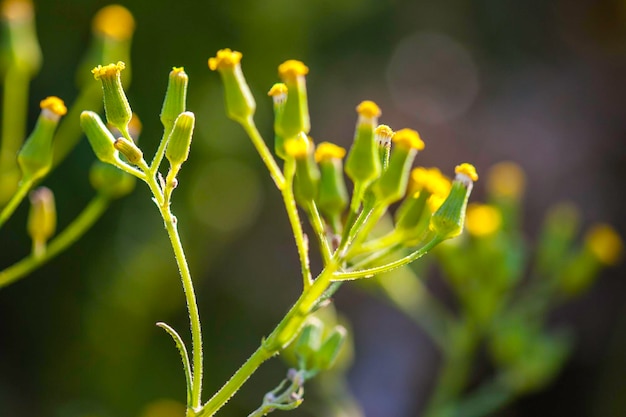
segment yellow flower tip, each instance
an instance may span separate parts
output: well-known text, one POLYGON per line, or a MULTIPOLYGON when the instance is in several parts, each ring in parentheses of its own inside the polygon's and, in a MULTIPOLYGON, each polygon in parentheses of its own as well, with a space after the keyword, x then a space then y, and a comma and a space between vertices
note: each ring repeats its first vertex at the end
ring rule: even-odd
POLYGON ((522 168, 516 163, 508 161, 504 161, 496 164, 490 169, 487 180, 487 187, 494 195, 506 197, 518 198, 523 194, 526 181, 525 174, 522 168))
POLYGON ((100 35, 121 41, 130 39, 134 33, 135 23, 133 16, 128 9, 120 5, 109 5, 99 10, 93 19, 92 26, 93 32, 100 35))
POLYGON ((616 265, 620 260, 624 251, 624 244, 618 233, 610 226, 606 224, 598 224, 591 228, 585 239, 585 243, 587 247, 599 261, 606 265, 616 265))
POLYGON ((274 97, 281 96, 286 96, 288 91, 287 86, 283 83, 275 83, 268 92, 268 96, 274 97))
POLYGON ((55 96, 51 96, 46 98, 40 102, 40 108, 43 110, 47 110, 57 116, 63 116, 67 113, 67 109, 62 99, 55 96))
POLYGON ((307 155, 310 144, 310 140, 301 136, 297 136, 292 138, 285 142, 285 153, 290 156, 294 158, 301 158, 307 155))
POLYGON ((447 196, 442 196, 433 194, 428 198, 427 203, 428 207, 432 214, 433 213, 434 213, 439 209, 446 199, 447 196))
POLYGON ((6 0, 2 2, 1 9, 1 14, 3 18, 8 21, 15 21, 13 22, 26 21, 31 20, 34 16, 34 8, 31 0, 6 0))
POLYGON ((372 101, 368 100, 364 100, 357 106, 356 110, 359 115, 366 118, 370 119, 378 117, 382 114, 380 109, 378 105, 372 101))
POLYGON ((218 51, 215 57, 209 58, 208 63, 209 68, 213 71, 223 69, 229 68, 233 68, 241 62, 242 57, 242 53, 237 51, 233 51, 229 48, 225 48, 218 51))
POLYGON ((417 131, 410 129, 406 128, 400 130, 396 132, 392 139, 393 142, 399 145, 408 147, 414 149, 419 150, 423 150, 425 146, 419 135, 417 131))
POLYGON ((294 79, 300 76, 304 76, 308 74, 309 69, 303 62, 296 60, 288 60, 278 66, 278 73, 280 78, 284 80, 287 79, 294 79))
POLYGON ((497 231, 500 227, 502 222, 502 217, 500 211, 491 205, 472 203, 467 206, 465 226, 470 234, 477 237, 482 237, 490 235, 497 231))
POLYGON ((119 61, 115 64, 111 64, 103 66, 99 65, 91 71, 97 81, 103 78, 115 76, 125 69, 125 62, 119 61))
POLYGON ((346 150, 338 145, 328 142, 321 142, 317 147, 315 151, 315 158, 316 162, 325 161, 332 159, 343 159, 346 154, 346 150))
POLYGON ((423 189, 431 194, 445 200, 449 193, 451 188, 451 183, 450 179, 443 175, 438 168, 431 168, 417 167, 412 170, 410 177, 409 191, 418 191, 423 189))
POLYGON ((185 73, 184 68, 185 67, 173 67, 171 73, 175 75, 182 73, 185 73))
POLYGON ((455 167, 455 173, 459 175, 463 175, 472 180, 472 181, 476 181, 478 180, 478 176, 477 172, 475 168, 472 164, 467 163, 463 163, 455 167))
POLYGON ((375 130, 374 131, 375 135, 381 136, 382 137, 391 139, 394 135, 395 132, 387 125, 382 124, 378 126, 377 126, 375 130))

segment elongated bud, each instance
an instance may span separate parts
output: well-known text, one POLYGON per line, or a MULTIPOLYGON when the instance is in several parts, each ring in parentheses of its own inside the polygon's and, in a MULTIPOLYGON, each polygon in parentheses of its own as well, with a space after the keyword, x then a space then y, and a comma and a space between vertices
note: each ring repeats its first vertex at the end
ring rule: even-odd
POLYGON ((392 140, 395 145, 390 158, 388 168, 372 186, 372 190, 379 204, 388 205, 401 199, 406 193, 410 172, 414 159, 418 151, 424 149, 424 144, 416 131, 409 129, 403 129, 395 133, 392 140))
POLYGON ((85 133, 96 156, 100 160, 106 163, 115 164, 119 162, 118 152, 114 145, 115 139, 111 132, 106 127, 100 118, 96 113, 89 111, 83 111, 81 114, 80 121, 81 127, 85 133))
POLYGON ((119 138, 114 141, 114 146, 116 150, 125 157, 128 162, 134 165, 138 165, 143 158, 143 154, 141 150, 132 142, 122 137, 119 138))
POLYGON ((395 133, 389 126, 382 124, 374 129, 375 139, 378 147, 382 170, 384 172, 388 167, 391 148, 391 140, 395 133))
POLYGON ((315 159, 319 165, 321 173, 320 187, 316 201, 317 205, 322 213, 327 219, 336 233, 339 232, 341 216, 342 212, 347 208, 349 198, 343 174, 343 167, 342 160, 346 153, 345 149, 329 142, 323 142, 318 145, 315 154, 315 159))
POLYGON ((111 198, 120 198, 130 193, 135 188, 136 179, 134 176, 127 173, 110 164, 99 161, 95 161, 90 170, 89 176, 92 187, 101 194, 111 198))
POLYGON ((45 187, 40 187, 30 193, 30 197, 31 207, 29 213, 27 225, 27 231, 33 242, 33 250, 35 256, 41 256, 45 251, 46 243, 55 232, 56 228, 56 212, 54 196, 53 192, 49 189, 45 187))
POLYGON ((465 218, 466 208, 469 196, 473 187, 473 182, 477 180, 478 176, 473 165, 464 163, 455 168, 456 176, 449 195, 439 209, 432 215, 429 227, 440 239, 448 239, 459 235, 463 229, 465 218))
POLYGON ((165 153, 165 155, 172 167, 180 166, 188 158, 195 122, 195 115, 191 112, 185 112, 180 114, 175 121, 174 126, 170 135, 165 153))
POLYGON ((308 134, 310 130, 310 121, 308 107, 308 103, 305 77, 309 70, 307 66, 300 61, 294 60, 287 60, 278 67, 279 76, 285 84, 287 88, 287 97, 282 116, 279 123, 275 126, 276 133, 286 139, 290 138, 302 132, 308 134))
POLYGON ((296 165, 296 171, 294 181, 294 189, 297 202, 305 207, 316 198, 319 188, 320 172, 314 158, 314 146, 309 138, 302 132, 300 134, 286 141, 285 146, 286 154, 290 157, 294 158, 296 165))
POLYGON ((323 325, 322 321, 314 317, 311 317, 303 328, 297 340, 294 349, 300 363, 300 366, 310 371, 314 365, 315 357, 321 346, 322 340, 323 325))
POLYGON ((92 70, 95 79, 101 81, 103 90, 104 105, 107 122, 116 127, 126 137, 130 137, 128 130, 128 125, 132 117, 132 111, 121 82, 121 73, 126 67, 124 62, 120 61, 115 64, 111 64, 104 66, 99 65, 92 70))
POLYGON ((2 62, 3 69, 10 65, 15 66, 24 71, 31 77, 35 75, 40 69, 42 58, 41 49, 37 37, 35 27, 33 4, 30 0, 5 0, 0 7, 0 12, 2 16, 3 26, 3 40, 0 55, 2 62))
POLYGON ((274 147, 276 155, 282 159, 286 159, 286 155, 284 145, 285 138, 281 135, 277 133, 280 129, 279 127, 282 123, 282 119, 287 98, 287 86, 283 83, 275 83, 267 94, 272 97, 274 113, 274 133, 275 131, 274 147))
POLYGON ((500 229, 502 222, 502 216, 500 212, 496 207, 487 204, 471 203, 467 207, 465 226, 470 235, 477 237, 486 237, 492 235, 500 229))
POLYGON ((178 116, 186 110, 186 101, 188 81, 189 79, 187 75, 182 67, 178 68, 174 67, 169 75, 168 81, 168 85, 161 112, 160 118, 166 132, 169 132, 173 128, 174 122, 178 116))
POLYGON ((124 7, 120 5, 110 5, 100 9, 93 19, 92 24, 92 29, 95 34, 118 41, 124 41, 132 38, 135 28, 135 21, 131 13, 124 7))
POLYGON ((211 70, 219 72, 223 82, 225 90, 226 109, 228 117, 236 121, 241 124, 246 124, 255 112, 256 104, 253 96, 248 86, 242 71, 240 63, 242 56, 240 52, 227 49, 222 49, 217 52, 216 57, 208 59, 208 65, 211 70))
POLYGON ((347 331, 342 325, 337 325, 330 334, 324 341, 316 356, 316 369, 323 370, 330 369, 338 357, 347 335, 347 331))
POLYGON ((373 101, 364 101, 356 108, 359 115, 354 140, 347 157, 345 169, 346 173, 355 183, 360 182, 364 184, 368 184, 379 176, 381 172, 381 164, 378 149, 374 135, 374 130, 377 125, 378 118, 381 113, 379 108, 373 101))
POLYGON ((48 97, 40 102, 41 112, 35 127, 18 154, 18 163, 22 171, 22 176, 23 180, 35 180, 44 176, 49 171, 52 164, 53 153, 52 150, 52 141, 56 127, 57 127, 60 117, 66 114, 67 110, 62 100, 57 97, 48 97))

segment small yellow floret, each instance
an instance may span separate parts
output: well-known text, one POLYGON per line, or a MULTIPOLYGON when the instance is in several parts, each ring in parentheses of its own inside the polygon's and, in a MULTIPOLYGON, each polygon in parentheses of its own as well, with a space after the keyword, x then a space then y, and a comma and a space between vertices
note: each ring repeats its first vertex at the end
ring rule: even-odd
POLYGON ((287 86, 283 83, 275 83, 268 92, 268 96, 274 97, 282 95, 286 95, 288 91, 287 86))
POLYGON ((487 187, 491 192, 497 196, 516 198, 518 198, 523 194, 526 180, 524 171, 522 169, 519 165, 513 162, 505 161, 494 165, 489 171, 487 179, 487 187))
POLYGON ((131 38, 134 32, 135 26, 135 20, 129 10, 120 5, 109 5, 99 10, 92 20, 92 29, 95 33, 118 40, 126 40, 131 38))
POLYGON ((8 21, 27 21, 32 19, 34 14, 33 6, 32 1, 28 0, 6 0, 2 2, 1 9, 1 13, 3 18, 8 21))
POLYGON ((400 130, 396 132, 392 139, 392 141, 398 145, 405 146, 414 149, 419 150, 423 150, 425 146, 419 135, 417 131, 410 129, 406 128, 400 130))
POLYGON ((439 169, 435 168, 431 168, 417 167, 411 171, 409 187, 409 192, 418 192, 423 189, 429 193, 445 199, 449 194, 451 187, 451 183, 450 179, 443 175, 439 169))
POLYGON ((309 148, 309 139, 305 140, 304 138, 300 137, 295 137, 285 142, 285 146, 284 144, 286 154, 294 158, 300 158, 306 156, 309 148))
POLYGON ((466 176, 472 180, 472 181, 476 181, 478 180, 478 176, 477 172, 475 168, 472 164, 467 163, 463 163, 455 167, 455 173, 458 174, 462 174, 466 176))
POLYGON ((624 250, 624 243, 618 234, 611 226, 604 224, 600 224, 593 227, 587 234, 585 241, 587 247, 601 263, 608 265, 613 265, 617 264, 621 257, 624 250))
POLYGON ((382 124, 378 126, 377 126, 374 131, 375 135, 386 139, 390 139, 394 136, 395 132, 387 125, 382 124))
POLYGON ((333 159, 341 159, 345 157, 346 153, 345 149, 335 144, 328 142, 321 142, 317 147, 315 151, 315 158, 316 162, 333 159))
POLYGON ((358 114, 366 118, 373 118, 381 116, 381 111, 378 105, 372 101, 368 100, 364 100, 357 106, 356 110, 358 114))
POLYGON ((184 67, 173 67, 171 73, 175 75, 177 74, 184 73, 184 67))
POLYGON ((442 205, 446 199, 447 196, 433 195, 432 195, 428 198, 427 203, 429 210, 433 213, 435 213, 442 205))
POLYGON ((296 60, 288 60, 278 66, 278 73, 280 78, 284 80, 289 79, 294 79, 299 76, 303 76, 308 74, 309 69, 303 62, 296 60))
POLYGON ((491 205, 472 203, 467 206, 465 227, 469 233, 475 236, 480 237, 491 235, 499 229, 502 221, 501 212, 491 205))
POLYGON ((239 64, 242 58, 242 53, 237 51, 233 51, 229 48, 225 48, 218 51, 215 57, 209 58, 208 63, 209 68, 214 71, 219 69, 232 68, 239 64))
POLYGON ((119 61, 115 64, 111 64, 103 66, 99 65, 91 71, 97 81, 98 80, 103 77, 108 77, 117 76, 121 71, 125 69, 125 62, 119 61))
POLYGON ((63 116, 67 113, 67 109, 62 99, 55 96, 51 96, 46 98, 40 102, 40 107, 42 110, 46 109, 59 116, 63 116))

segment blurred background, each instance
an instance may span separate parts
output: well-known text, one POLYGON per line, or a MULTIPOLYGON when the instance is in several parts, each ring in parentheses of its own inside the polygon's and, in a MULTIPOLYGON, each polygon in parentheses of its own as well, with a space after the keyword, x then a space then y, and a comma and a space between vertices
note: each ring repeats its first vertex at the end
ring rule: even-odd
MULTIPOLYGON (((512 1, 308 0, 165 1, 131 0, 122 2, 138 21, 132 49, 133 80, 127 96, 144 125, 140 143, 146 155, 154 153, 162 132, 158 116, 171 66, 184 66, 190 78, 188 109, 196 113, 197 126, 190 158, 183 169, 172 201, 196 284, 205 341, 205 398, 221 386, 286 312, 300 292, 298 259, 281 199, 243 130, 225 117, 220 79, 205 63, 219 48, 228 47, 244 52, 242 67, 258 103, 257 124, 267 140, 271 139, 272 111, 266 92, 277 79, 276 66, 290 57, 304 61, 310 68, 308 83, 313 138, 349 146, 353 134, 356 104, 365 99, 375 100, 383 110, 381 122, 396 128, 417 128, 426 144, 417 164, 439 167, 450 176, 456 163, 470 161, 482 173, 499 160, 519 162, 529 176, 524 216, 528 238, 535 238, 545 210, 556 202, 570 200, 580 207, 585 225, 599 221, 612 223, 623 237, 626 233, 624 182, 626 175, 626 3, 622 0, 542 0, 512 1)), ((165 320, 189 340, 185 303, 175 263, 160 219, 146 188, 139 185, 133 194, 116 203, 80 242, 31 276, 0 291, 0 416, 94 417, 140 417, 154 401, 184 401, 185 389, 179 356, 170 338, 153 324, 165 320)), ((570 361, 548 390, 523 397, 499 416, 626 416, 626 295, 625 266, 605 271, 589 294, 556 311, 550 323, 575 329, 577 343, 570 361)), ((438 351, 419 328, 397 311, 355 287, 347 284, 336 297, 337 308, 352 324, 355 343, 354 362, 348 374, 349 387, 367 417, 417 416, 431 389, 437 369, 438 351)), ((56 94, 69 103, 76 97, 75 70, 89 42, 91 17, 108 2, 97 0, 35 0, 37 27, 45 64, 31 86, 29 131, 37 117, 39 100, 56 94)), ((93 194, 86 175, 94 157, 85 139, 44 183, 55 191, 60 228, 72 221, 93 194)), ((259 405, 263 395, 283 378, 287 365, 275 358, 261 368, 219 415, 244 416, 259 405)), ((8 266, 27 254, 31 246, 25 231, 26 203, 0 233, 0 267, 8 266)), ((314 416, 314 408, 306 403, 291 415, 314 416)), ((484 193, 480 180, 471 199, 479 200, 484 193)))

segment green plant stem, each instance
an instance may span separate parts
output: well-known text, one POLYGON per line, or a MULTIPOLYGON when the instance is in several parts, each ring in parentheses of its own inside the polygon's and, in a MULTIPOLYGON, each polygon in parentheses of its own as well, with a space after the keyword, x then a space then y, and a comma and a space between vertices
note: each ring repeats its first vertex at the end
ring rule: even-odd
POLYGON ((3 209, 0 213, 0 229, 4 224, 12 215, 19 205, 23 200, 32 186, 34 182, 31 180, 21 181, 16 192, 11 199, 3 209))
POLYGON ((324 265, 329 264, 332 256, 332 251, 329 244, 328 240, 326 236, 324 225, 318 209, 314 201, 312 201, 307 208, 307 213, 308 213, 310 222, 318 238, 320 246, 323 261, 324 265))
POLYGON ((149 174, 152 175, 156 174, 162 162, 164 156, 170 133, 171 133, 172 129, 168 129, 164 131, 163 135, 153 159, 149 168, 149 174))
POLYGON ((284 185, 281 191, 284 203, 292 229, 297 248, 301 266, 303 285, 305 289, 311 286, 312 281, 308 251, 308 246, 304 239, 304 235, 293 192, 293 180, 295 173, 295 159, 289 158, 285 163, 285 168, 284 185))
POLYGON ((391 270, 413 262, 424 255, 442 241, 440 237, 435 237, 419 249, 404 257, 395 261, 380 266, 362 270, 340 272, 334 273, 332 280, 337 281, 353 280, 358 278, 371 277, 377 274, 390 271, 391 270))
POLYGON ((267 168, 277 188, 281 191, 285 186, 285 179, 275 160, 258 130, 252 118, 249 118, 246 123, 242 123, 242 125, 267 168))
POLYGON ((1 288, 24 277, 57 255, 78 240, 102 215, 106 210, 110 203, 110 199, 98 193, 89 203, 77 217, 54 239, 49 243, 46 250, 41 256, 37 257, 32 254, 13 265, 0 272, 0 288, 1 288))
POLYGON ((3 109, 2 126, 2 138, 0 142, 0 168, 5 171, 10 167, 16 165, 16 156, 25 138, 26 122, 28 102, 29 84, 30 78, 28 72, 15 65, 11 65, 7 70, 4 80, 3 109))
POLYGON ((482 417, 492 415, 497 411, 501 409, 515 398, 515 394, 513 390, 501 382, 497 378, 492 381, 483 384, 476 390, 460 400, 457 404, 454 410, 454 417, 482 417))
MULTIPOLYGON (((191 395, 191 403, 194 410, 200 409, 201 401, 203 366, 202 339, 200 318, 193 283, 180 238, 176 225, 176 220, 170 210, 170 203, 169 199, 165 199, 162 191, 153 175, 144 178, 154 196, 165 225, 179 270, 189 313, 192 338, 192 353, 193 375, 191 395)), ((144 172, 150 171, 147 165, 142 159, 140 166, 144 172)))

